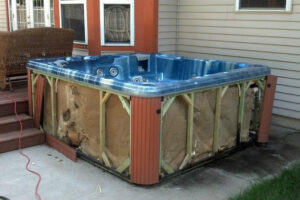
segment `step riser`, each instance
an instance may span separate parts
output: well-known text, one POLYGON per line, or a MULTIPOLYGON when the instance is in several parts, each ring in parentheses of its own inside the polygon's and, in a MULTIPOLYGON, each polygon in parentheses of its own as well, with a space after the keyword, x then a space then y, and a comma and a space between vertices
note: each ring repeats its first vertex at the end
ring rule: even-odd
MULTIPOLYGON (((33 146, 43 144, 45 143, 45 135, 43 134, 39 134, 34 136, 23 138, 22 143, 22 148, 30 147, 33 146)), ((10 151, 17 150, 18 148, 18 139, 14 139, 14 140, 7 141, 0 143, 0 153, 8 152, 10 151)))
MULTIPOLYGON (((8 103, 6 104, 0 105, 0 117, 11 115, 15 114, 14 113, 14 104, 12 103, 8 103)), ((26 101, 24 102, 18 102, 17 105, 17 110, 18 114, 24 113, 28 113, 28 102, 26 101)))
MULTIPOLYGON (((16 122, 4 124, 0 125, 0 134, 3 133, 11 132, 12 131, 16 131, 20 130, 20 125, 18 121, 16 121, 16 122)), ((33 121, 32 119, 28 119, 26 120, 22 120, 22 122, 23 130, 29 128, 33 128, 33 121)))

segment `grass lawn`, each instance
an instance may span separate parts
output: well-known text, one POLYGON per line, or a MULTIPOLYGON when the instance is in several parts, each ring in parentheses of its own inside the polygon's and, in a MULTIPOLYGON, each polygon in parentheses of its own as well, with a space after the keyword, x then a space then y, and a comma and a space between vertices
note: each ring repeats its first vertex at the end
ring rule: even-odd
POLYGON ((245 191, 234 197, 229 198, 229 200, 300 200, 300 163, 299 163, 292 166, 291 168, 283 170, 280 174, 270 179, 266 179, 261 182, 254 184, 247 189, 245 191))

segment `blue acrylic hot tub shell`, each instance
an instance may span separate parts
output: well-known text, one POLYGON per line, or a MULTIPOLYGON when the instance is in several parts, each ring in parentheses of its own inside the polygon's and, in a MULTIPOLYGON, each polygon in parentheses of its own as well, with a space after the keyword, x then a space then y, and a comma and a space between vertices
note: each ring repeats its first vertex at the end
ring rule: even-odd
POLYGON ((73 57, 45 58, 33 59, 28 62, 27 67, 33 70, 44 74, 53 75, 61 78, 84 83, 107 90, 128 95, 146 97, 154 97, 187 92, 189 91, 213 87, 229 84, 235 82, 254 79, 264 77, 270 74, 270 70, 267 66, 247 64, 214 60, 209 60, 195 59, 179 56, 160 54, 134 54, 130 55, 87 56, 83 57, 79 56, 73 57))

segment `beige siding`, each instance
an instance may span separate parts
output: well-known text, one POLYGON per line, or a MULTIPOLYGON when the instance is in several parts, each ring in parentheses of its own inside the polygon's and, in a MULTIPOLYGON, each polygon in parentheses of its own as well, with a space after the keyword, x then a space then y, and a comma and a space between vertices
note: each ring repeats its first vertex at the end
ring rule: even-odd
POLYGON ((213 59, 219 59, 269 65, 272 69, 273 74, 279 76, 276 98, 273 113, 279 115, 293 118, 300 119, 300 0, 293 0, 293 12, 235 12, 235 0, 179 0, 177 19, 177 53, 183 55, 213 59))
POLYGON ((176 31, 177 27, 177 10, 178 0, 159 0, 159 17, 158 38, 158 51, 163 53, 174 54, 176 53, 176 41, 177 35, 176 31))
POLYGON ((72 55, 75 56, 84 56, 88 55, 88 50, 84 49, 73 48, 73 50, 72 55))
POLYGON ((0 0, 0 31, 7 31, 7 24, 6 11, 6 7, 5 0, 0 0))

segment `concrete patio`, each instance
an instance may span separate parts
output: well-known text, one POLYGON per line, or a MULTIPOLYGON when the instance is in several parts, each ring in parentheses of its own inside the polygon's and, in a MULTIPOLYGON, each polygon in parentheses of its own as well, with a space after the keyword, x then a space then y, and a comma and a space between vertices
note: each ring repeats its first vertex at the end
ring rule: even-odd
MULTIPOLYGON (((292 163, 300 160, 300 134, 295 131, 273 126, 271 132, 271 141, 267 147, 259 147, 253 146, 224 159, 210 164, 184 175, 174 178, 159 185, 151 187, 141 187, 129 184, 102 170, 91 165, 80 159, 75 163, 71 161, 53 149, 43 145, 25 149, 24 152, 28 154, 32 158, 31 168, 38 171, 42 176, 42 181, 40 187, 40 193, 43 199, 85 200, 104 199, 141 199, 145 200, 150 199, 192 199, 215 200, 227 199, 228 197, 241 191, 247 187, 250 183, 275 174, 292 163)), ((17 151, 0 154, 0 196, 21 200, 35 199, 34 192, 37 177, 25 171, 25 159, 19 155, 17 151)))

